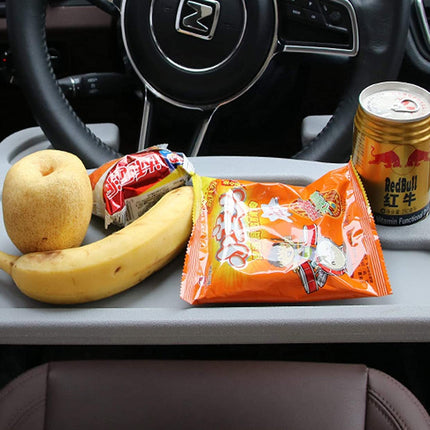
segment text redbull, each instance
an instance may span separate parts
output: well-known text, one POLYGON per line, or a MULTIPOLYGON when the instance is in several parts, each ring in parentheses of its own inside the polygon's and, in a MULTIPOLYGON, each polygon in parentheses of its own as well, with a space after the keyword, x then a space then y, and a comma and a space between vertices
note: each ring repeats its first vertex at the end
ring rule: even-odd
POLYGON ((430 93, 423 89, 414 85, 400 82, 383 82, 371 86, 362 91, 359 98, 359 103, 354 122, 353 151, 352 161, 360 175, 369 198, 375 220, 378 224, 391 225, 408 225, 420 220, 429 214, 430 183, 430 93))

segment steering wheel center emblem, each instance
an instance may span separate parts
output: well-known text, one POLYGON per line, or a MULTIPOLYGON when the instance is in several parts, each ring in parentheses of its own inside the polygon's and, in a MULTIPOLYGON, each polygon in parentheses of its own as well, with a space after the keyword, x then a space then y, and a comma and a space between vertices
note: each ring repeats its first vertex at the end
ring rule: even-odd
POLYGON ((262 75, 273 57, 278 46, 278 27, 277 0, 122 0, 122 32, 124 45, 132 66, 150 93, 163 100, 176 106, 209 112, 235 99, 248 90, 262 75))
POLYGON ((216 0, 181 0, 177 12, 175 26, 177 32, 191 36, 206 40, 211 40, 215 33, 218 22, 220 11, 220 3, 216 0))

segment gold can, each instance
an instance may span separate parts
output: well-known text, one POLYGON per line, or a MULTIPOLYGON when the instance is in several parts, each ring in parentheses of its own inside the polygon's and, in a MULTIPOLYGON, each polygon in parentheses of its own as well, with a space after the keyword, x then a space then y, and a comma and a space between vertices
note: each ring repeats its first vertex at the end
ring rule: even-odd
POLYGON ((395 226, 408 225, 423 219, 429 212, 430 186, 430 93, 416 85, 400 82, 382 82, 371 86, 362 91, 354 121, 353 148, 352 161, 360 175, 369 199, 376 223, 395 226))

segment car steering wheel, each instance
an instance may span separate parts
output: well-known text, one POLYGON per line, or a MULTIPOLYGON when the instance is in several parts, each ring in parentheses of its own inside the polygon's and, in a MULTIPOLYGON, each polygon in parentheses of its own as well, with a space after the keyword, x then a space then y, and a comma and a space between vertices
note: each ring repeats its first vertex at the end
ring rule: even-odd
MULTIPOLYGON (((122 36, 128 57, 144 87, 145 100, 139 149, 150 145, 150 133, 154 102, 169 103, 195 113, 196 135, 188 155, 197 155, 213 115, 219 108, 242 95, 260 79, 269 63, 275 56, 289 53, 332 54, 350 57, 351 67, 349 83, 331 120, 315 139, 294 157, 303 159, 339 162, 346 160, 351 151, 353 119, 360 90, 375 82, 396 79, 402 60, 409 22, 410 0, 122 0, 121 11, 122 36)), ((37 121, 54 147, 72 152, 79 156, 89 169, 121 155, 112 150, 93 134, 78 117, 57 84, 49 59, 45 31, 45 19, 47 0, 7 0, 7 22, 10 42, 19 81, 37 121)))

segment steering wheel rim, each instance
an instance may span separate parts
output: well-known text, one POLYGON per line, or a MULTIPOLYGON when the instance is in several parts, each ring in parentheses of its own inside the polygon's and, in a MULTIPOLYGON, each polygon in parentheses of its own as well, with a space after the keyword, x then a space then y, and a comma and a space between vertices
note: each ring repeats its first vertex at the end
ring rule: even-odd
POLYGON ((355 0, 354 5, 360 30, 360 53, 352 59, 350 83, 347 90, 342 97, 332 117, 326 126, 307 147, 295 154, 293 158, 309 160, 346 162, 351 154, 354 115, 357 108, 359 95, 364 88, 376 82, 396 80, 402 63, 408 33, 410 12, 410 5, 408 1, 398 0, 355 0))
MULTIPOLYGON (((7 18, 9 39, 20 84, 38 123, 54 147, 74 153, 80 158, 88 168, 95 167, 121 155, 107 146, 90 131, 76 114, 57 84, 49 59, 45 30, 45 19, 47 0, 7 0, 7 18)), ((329 123, 310 145, 293 157, 303 159, 340 162, 346 160, 351 151, 353 117, 357 106, 358 96, 362 89, 371 84, 379 81, 396 79, 402 61, 409 23, 409 2, 405 0, 350 0, 355 10, 359 27, 359 41, 360 49, 358 55, 352 59, 350 83, 329 123)))

